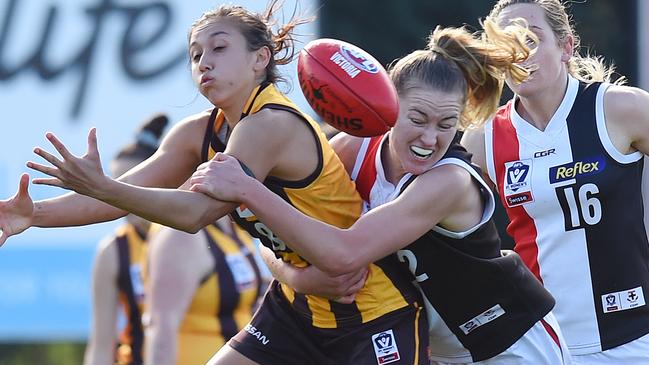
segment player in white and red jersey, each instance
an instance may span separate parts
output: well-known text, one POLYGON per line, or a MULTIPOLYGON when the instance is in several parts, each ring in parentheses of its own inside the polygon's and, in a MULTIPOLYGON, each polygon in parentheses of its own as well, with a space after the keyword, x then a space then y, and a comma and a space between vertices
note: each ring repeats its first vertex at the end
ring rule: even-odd
MULTIPOLYGON (((491 218, 495 199, 478 171, 470 165, 469 156, 463 148, 453 142, 457 129, 476 116, 490 116, 495 110, 502 85, 499 78, 505 72, 517 72, 521 80, 527 76, 515 65, 523 59, 524 43, 485 23, 486 30, 497 33, 515 50, 513 54, 475 39, 465 29, 436 29, 426 49, 413 52, 395 64, 389 72, 399 94, 400 112, 394 128, 385 135, 366 139, 341 134, 332 144, 348 170, 352 170, 359 190, 370 210, 348 229, 338 229, 304 215, 245 175, 236 159, 222 155, 202 166, 191 179, 192 189, 206 193, 216 198, 243 203, 284 240, 291 243, 291 248, 315 266, 331 274, 344 274, 395 253, 428 300, 427 311, 432 323, 429 354, 435 364, 566 364, 571 361, 560 345, 562 338, 550 311, 554 304, 553 299, 515 253, 503 256, 500 251, 500 241, 491 218), (472 77, 481 74, 484 78, 472 77)), ((375 349, 378 360, 381 353, 398 347, 387 334, 377 334, 375 349)))
POLYGON ((563 6, 558 0, 500 0, 489 15, 502 24, 522 17, 539 39, 534 53, 527 62, 537 68, 528 80, 519 85, 507 82, 515 93, 514 99, 501 108, 483 130, 465 135, 463 142, 496 186, 511 221, 508 230, 515 240, 515 249, 558 302, 554 311, 576 364, 649 364, 649 248, 645 231, 641 186, 643 155, 649 154, 649 94, 639 89, 606 83, 609 73, 597 59, 580 57, 578 40, 563 6))

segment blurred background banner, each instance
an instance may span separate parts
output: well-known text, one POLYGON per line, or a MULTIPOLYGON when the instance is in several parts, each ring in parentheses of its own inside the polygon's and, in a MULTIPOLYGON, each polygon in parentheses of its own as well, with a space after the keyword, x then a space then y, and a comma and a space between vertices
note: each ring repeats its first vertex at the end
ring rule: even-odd
MULTIPOLYGON (((31 152, 36 145, 54 151, 43 135, 52 130, 77 156, 85 153, 89 128, 97 126, 99 149, 105 171, 108 163, 120 147, 131 141, 140 122, 157 112, 166 113, 173 122, 212 106, 198 92, 191 79, 187 52, 189 27, 204 12, 220 2, 201 0, 0 0, 0 145, 0 200, 15 194, 20 173, 28 171, 25 162, 39 158, 31 152)), ((0 341, 84 340, 88 333, 90 313, 90 278, 92 259, 97 242, 115 227, 115 222, 88 227, 59 229, 32 229, 9 240, 0 252, 0 341)), ((62 189, 31 185, 30 192, 35 200, 62 194, 62 189)), ((303 43, 296 44, 297 49, 317 35, 317 22, 297 28, 303 43)), ((296 81, 281 86, 303 107, 307 106, 296 81)), ((265 10, 266 1, 249 0, 235 2, 255 11, 265 10)), ((298 10, 313 14, 317 13, 317 1, 300 0, 298 10)), ((288 79, 296 80, 295 63, 281 68, 288 79)), ((289 19, 297 2, 285 0, 284 18, 289 19)))

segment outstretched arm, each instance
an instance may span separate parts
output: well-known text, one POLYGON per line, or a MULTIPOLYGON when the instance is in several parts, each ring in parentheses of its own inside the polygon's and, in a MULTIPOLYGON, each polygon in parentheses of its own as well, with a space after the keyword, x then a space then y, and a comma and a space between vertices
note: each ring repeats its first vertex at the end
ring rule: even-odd
MULTIPOLYGON (((0 246, 11 235, 18 234, 31 226, 48 227, 76 226, 111 220, 123 216, 127 212, 90 197, 75 193, 70 193, 51 199, 33 202, 27 193, 28 175, 22 175, 18 194, 10 199, 0 202, 0 246)), ((200 148, 196 142, 202 138, 209 117, 209 113, 201 113, 189 117, 175 125, 164 139, 159 149, 153 156, 118 179, 129 184, 141 186, 176 187, 188 179, 200 162, 200 148)))
POLYGON ((201 166, 190 181, 192 190, 199 191, 227 200, 240 201, 250 208, 260 220, 280 236, 284 242, 308 261, 331 274, 340 274, 355 271, 411 243, 448 216, 466 208, 466 204, 459 204, 471 199, 479 206, 477 195, 467 194, 472 189, 476 190, 467 171, 452 165, 440 166, 420 176, 395 200, 371 211, 363 216, 350 229, 341 229, 308 217, 265 188, 262 184, 244 174, 236 159, 219 153, 216 159, 201 166))
MULTIPOLYGON (((48 138, 63 159, 60 159, 38 148, 36 152, 53 166, 30 163, 30 167, 51 176, 51 178, 35 179, 34 183, 56 186, 74 190, 79 193, 102 201, 122 210, 130 212, 151 221, 189 232, 194 232, 232 211, 237 204, 211 199, 200 193, 179 190, 143 187, 111 179, 103 174, 99 160, 95 131, 91 130, 88 140, 88 153, 82 157, 73 156, 57 138, 48 133, 48 138)), ((233 130, 226 152, 238 158, 250 168, 256 177, 263 181, 270 172, 277 177, 292 180, 297 180, 309 175, 315 168, 317 161, 313 139, 310 131, 298 117, 289 112, 263 110, 240 121, 233 130)), ((174 165, 161 166, 162 171, 176 169, 174 165)))

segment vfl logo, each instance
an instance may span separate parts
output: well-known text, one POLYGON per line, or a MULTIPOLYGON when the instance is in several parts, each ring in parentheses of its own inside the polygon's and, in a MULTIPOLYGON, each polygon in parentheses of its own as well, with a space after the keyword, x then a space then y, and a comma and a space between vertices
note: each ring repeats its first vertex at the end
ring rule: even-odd
POLYGON ((521 161, 517 161, 507 169, 506 176, 509 189, 515 192, 520 188, 527 185, 526 179, 529 172, 530 166, 522 163, 521 161))
POLYGON ((605 169, 606 161, 602 155, 586 158, 582 160, 558 166, 551 167, 549 173, 549 178, 551 183, 556 183, 577 178, 577 177, 593 175, 601 172, 605 169))
POLYGON ((367 72, 374 74, 378 73, 379 69, 378 65, 375 62, 369 55, 362 50, 358 48, 351 46, 343 45, 339 48, 341 53, 345 59, 354 65, 358 68, 367 72))
POLYGON ((372 341, 375 353, 376 358, 379 365, 387 364, 401 360, 394 335, 392 329, 385 331, 381 332, 372 336, 372 341))
POLYGON ((504 189, 504 197, 508 207, 512 207, 532 202, 533 198, 531 191, 532 162, 531 158, 526 160, 512 161, 505 163, 504 189))
POLYGON ((642 286, 613 293, 610 293, 602 295, 602 304, 603 312, 607 313, 628 310, 638 308, 646 305, 645 297, 643 291, 642 286))

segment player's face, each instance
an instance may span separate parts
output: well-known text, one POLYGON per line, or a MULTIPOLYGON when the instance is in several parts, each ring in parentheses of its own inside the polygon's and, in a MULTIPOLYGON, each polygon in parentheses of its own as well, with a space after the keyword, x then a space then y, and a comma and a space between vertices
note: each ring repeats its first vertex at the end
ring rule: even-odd
POLYGON ((390 165, 391 171, 400 172, 400 175, 409 172, 417 175, 426 172, 444 155, 456 134, 462 108, 462 95, 458 93, 448 93, 423 86, 416 86, 409 89, 399 97, 400 104, 399 117, 391 132, 389 149, 390 153, 390 165))
POLYGON ((245 103, 237 98, 246 98, 250 87, 255 81, 255 71, 254 66, 257 52, 248 50, 246 40, 235 25, 226 20, 221 19, 204 26, 195 29, 191 34, 189 52, 193 80, 197 85, 201 93, 213 104, 223 108, 234 103, 245 103))
POLYGON ((527 97, 550 90, 556 90, 565 86, 567 78, 567 65, 572 53, 572 38, 560 43, 547 22, 543 9, 535 4, 514 4, 503 9, 499 17, 499 23, 504 26, 517 18, 522 18, 526 20, 532 32, 536 34, 539 40, 530 57, 525 63, 536 68, 525 82, 517 85, 507 78, 507 85, 517 94, 522 97, 527 97))

